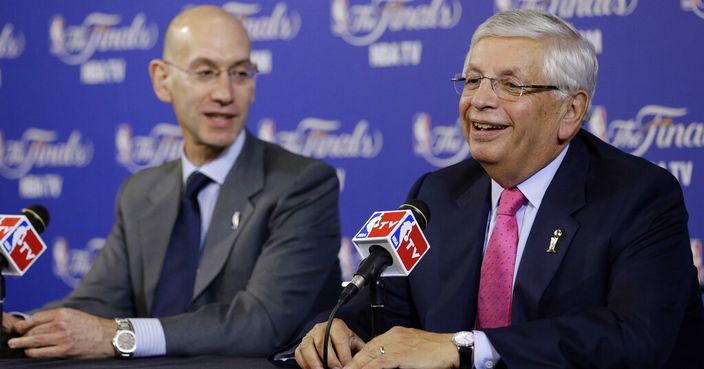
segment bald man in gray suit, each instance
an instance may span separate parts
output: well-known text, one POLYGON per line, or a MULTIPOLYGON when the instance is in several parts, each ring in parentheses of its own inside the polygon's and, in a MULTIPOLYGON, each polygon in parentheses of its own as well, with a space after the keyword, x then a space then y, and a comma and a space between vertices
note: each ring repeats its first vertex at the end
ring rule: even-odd
POLYGON ((256 67, 250 60, 250 41, 241 23, 219 7, 201 6, 188 9, 173 19, 166 33, 163 58, 152 61, 149 67, 155 93, 161 101, 172 104, 184 137, 184 148, 181 159, 135 174, 123 184, 117 200, 116 222, 101 253, 80 285, 65 299, 41 310, 25 321, 6 315, 5 326, 19 336, 8 341, 11 348, 22 349, 30 357, 91 357, 218 354, 244 356, 263 356, 292 337, 303 321, 334 303, 339 288, 340 274, 337 256, 340 244, 338 204, 339 184, 334 170, 322 162, 290 153, 275 145, 261 141, 243 129, 254 96, 256 67), (180 199, 188 177, 195 172, 203 173, 210 181, 197 195, 202 221, 200 253, 193 289, 183 285, 182 293, 191 297, 185 311, 165 316, 155 312, 155 297, 172 276, 161 274, 173 252, 169 246, 180 209, 180 199))

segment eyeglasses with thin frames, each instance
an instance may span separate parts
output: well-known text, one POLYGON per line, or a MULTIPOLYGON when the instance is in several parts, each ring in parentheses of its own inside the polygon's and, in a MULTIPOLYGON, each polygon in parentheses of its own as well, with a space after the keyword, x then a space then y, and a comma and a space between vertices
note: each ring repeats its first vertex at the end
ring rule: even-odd
POLYGON ((525 94, 542 92, 554 90, 560 90, 560 87, 553 85, 523 84, 510 77, 494 78, 488 77, 481 75, 471 75, 467 77, 463 77, 460 75, 456 75, 450 80, 454 83, 455 91, 462 96, 472 96, 480 87, 482 80, 486 79, 490 82, 492 89, 498 98, 508 101, 516 101, 525 94))
POLYGON ((217 80, 224 71, 227 75, 230 82, 235 85, 243 85, 253 80, 258 74, 258 69, 256 64, 252 63, 245 63, 231 67, 225 71, 221 69, 206 65, 193 70, 181 67, 169 61, 164 60, 164 63, 188 75, 193 78, 198 82, 204 84, 209 84, 217 80))

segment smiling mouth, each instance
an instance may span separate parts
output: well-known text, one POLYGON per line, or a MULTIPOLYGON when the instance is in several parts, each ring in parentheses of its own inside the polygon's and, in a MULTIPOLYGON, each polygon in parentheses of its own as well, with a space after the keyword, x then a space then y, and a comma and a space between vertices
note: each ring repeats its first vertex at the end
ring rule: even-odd
POLYGON ((218 113, 205 113, 206 116, 210 118, 221 119, 226 119, 224 120, 231 119, 235 116, 234 114, 218 113))
POLYGON ((480 131, 497 130, 502 130, 507 128, 507 126, 503 125, 498 125, 487 123, 482 123, 473 121, 472 124, 474 128, 480 131))

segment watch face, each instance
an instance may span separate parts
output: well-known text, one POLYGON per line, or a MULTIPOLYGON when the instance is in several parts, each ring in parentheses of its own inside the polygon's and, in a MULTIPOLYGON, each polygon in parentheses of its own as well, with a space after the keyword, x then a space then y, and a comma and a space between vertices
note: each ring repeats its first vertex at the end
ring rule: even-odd
POLYGON ((455 345, 460 346, 473 346, 474 342, 474 340, 473 333, 468 331, 464 331, 462 332, 458 332, 453 338, 455 345))
POLYGON ((129 331, 123 331, 118 334, 117 340, 117 346, 119 350, 124 353, 129 353, 134 351, 136 347, 136 339, 134 333, 129 331))

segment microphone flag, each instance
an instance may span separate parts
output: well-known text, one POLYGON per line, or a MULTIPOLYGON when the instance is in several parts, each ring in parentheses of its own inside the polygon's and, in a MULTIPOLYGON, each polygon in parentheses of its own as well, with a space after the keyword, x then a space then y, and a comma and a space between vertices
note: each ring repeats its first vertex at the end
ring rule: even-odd
POLYGON ((373 213, 352 240, 359 254, 364 258, 369 257, 369 248, 374 245, 384 247, 392 257, 394 263, 380 275, 384 277, 393 276, 408 276, 421 259, 427 252, 430 247, 418 223, 411 210, 395 210, 393 211, 381 211, 373 213))
POLYGON ((22 215, 4 215, 0 214, 0 252, 8 264, 2 271, 2 275, 22 276, 46 249, 47 247, 37 232, 26 217, 22 215))

